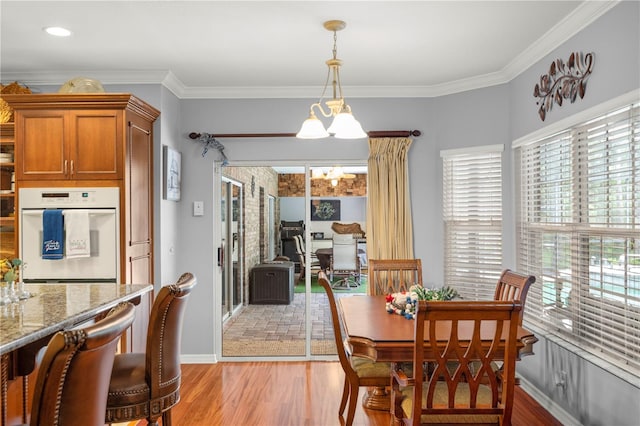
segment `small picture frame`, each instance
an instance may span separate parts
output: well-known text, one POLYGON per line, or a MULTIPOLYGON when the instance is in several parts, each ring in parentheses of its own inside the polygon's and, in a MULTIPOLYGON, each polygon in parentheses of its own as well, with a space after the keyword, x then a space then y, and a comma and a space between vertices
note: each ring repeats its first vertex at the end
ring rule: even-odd
POLYGON ((311 200, 311 221, 335 221, 340 220, 340 200, 311 200))
POLYGON ((163 147, 163 162, 164 184, 164 192, 163 190, 164 199, 172 201, 179 201, 181 193, 181 153, 165 145, 163 147))

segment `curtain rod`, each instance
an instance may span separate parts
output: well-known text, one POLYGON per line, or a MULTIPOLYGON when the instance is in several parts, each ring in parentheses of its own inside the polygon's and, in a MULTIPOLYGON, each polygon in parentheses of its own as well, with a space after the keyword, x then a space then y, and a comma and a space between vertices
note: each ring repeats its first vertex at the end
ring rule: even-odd
MULTIPOLYGON (((297 133, 232 133, 230 134, 212 134, 210 135, 216 138, 255 138, 260 137, 264 138, 277 137, 295 137, 297 133)), ((369 137, 373 138, 388 137, 408 137, 412 136, 416 137, 421 135, 421 131, 417 130, 410 130, 406 131, 403 130, 399 131, 371 131, 367 133, 369 137)), ((188 137, 195 140, 198 139, 202 134, 195 132, 191 132, 188 137)))

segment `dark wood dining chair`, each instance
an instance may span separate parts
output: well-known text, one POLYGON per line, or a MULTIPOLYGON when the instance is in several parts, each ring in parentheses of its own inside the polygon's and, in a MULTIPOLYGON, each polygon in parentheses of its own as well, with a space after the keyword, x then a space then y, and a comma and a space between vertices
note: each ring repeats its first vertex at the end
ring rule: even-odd
MULTIPOLYGON (((509 301, 511 300, 520 301, 522 305, 519 318, 519 325, 522 326, 523 318, 527 295, 530 287, 536 280, 535 276, 522 274, 506 268, 502 273, 496 285, 494 300, 499 301, 509 301)), ((501 362, 493 362, 492 367, 497 372, 499 378, 503 375, 502 371, 503 367, 501 362)), ((520 384, 520 379, 516 376, 515 381, 516 386, 520 384)))
POLYGON ((30 426, 74 426, 99 425, 103 424, 110 376, 119 338, 134 320, 135 308, 133 304, 127 302, 114 307, 103 319, 87 327, 58 332, 49 341, 37 374, 30 419, 30 426))
POLYGON ((404 291, 408 291, 411 286, 415 284, 423 285, 421 259, 368 259, 368 277, 370 290, 372 295, 384 295, 404 291))
POLYGON ((523 305, 518 301, 420 301, 415 321, 415 342, 413 352, 412 373, 408 374, 395 363, 392 367, 391 393, 392 397, 392 414, 397 424, 411 425, 430 424, 473 424, 510 426, 511 422, 517 352, 517 334, 519 315, 523 305), (504 370, 501 381, 490 364, 497 359, 504 360, 504 370), (480 363, 480 368, 474 369, 471 363, 480 363), (465 337, 459 333, 468 327, 465 337), (457 367, 451 370, 452 363, 457 367))
POLYGON ((520 318, 519 325, 522 325, 525 304, 528 292, 530 287, 536 280, 535 276, 522 274, 506 268, 502 273, 497 283, 494 296, 494 300, 499 301, 517 300, 522 303, 523 308, 520 312, 520 318))
POLYGON ((146 419, 149 425, 157 425, 158 418, 162 417, 162 426, 171 426, 171 408, 179 402, 181 379, 180 356, 181 336, 183 320, 189 296, 196 284, 196 277, 190 273, 185 273, 173 284, 162 287, 156 297, 150 315, 145 353, 128 353, 118 354, 115 358, 109 386, 106 410, 102 417, 103 423, 119 423, 142 419, 146 419))
POLYGON ((340 363, 345 375, 344 387, 339 409, 339 415, 342 416, 348 401, 347 417, 344 425, 348 426, 352 425, 355 414, 359 391, 359 387, 363 386, 378 387, 384 387, 389 385, 390 381, 390 364, 386 362, 375 362, 363 357, 351 356, 351 349, 349 348, 342 330, 342 322, 339 315, 335 298, 332 288, 332 286, 324 272, 319 272, 318 277, 318 282, 324 289, 327 294, 332 320, 336 347, 340 363))

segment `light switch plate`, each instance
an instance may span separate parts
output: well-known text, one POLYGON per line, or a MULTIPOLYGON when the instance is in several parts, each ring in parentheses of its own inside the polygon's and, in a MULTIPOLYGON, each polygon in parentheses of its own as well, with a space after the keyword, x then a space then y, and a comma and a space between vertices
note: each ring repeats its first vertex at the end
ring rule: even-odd
POLYGON ((203 201, 194 201, 193 206, 193 216, 203 216, 204 214, 204 205, 203 201))

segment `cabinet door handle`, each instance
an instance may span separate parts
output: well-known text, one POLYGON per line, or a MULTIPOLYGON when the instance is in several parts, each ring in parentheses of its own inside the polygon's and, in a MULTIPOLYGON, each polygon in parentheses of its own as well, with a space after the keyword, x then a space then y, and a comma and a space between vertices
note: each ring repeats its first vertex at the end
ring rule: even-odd
POLYGON ((71 170, 71 176, 75 175, 74 174, 74 160, 71 160, 71 167, 70 172, 71 170))
POLYGON ((67 175, 67 165, 68 161, 66 160, 64 160, 64 175, 67 175))

